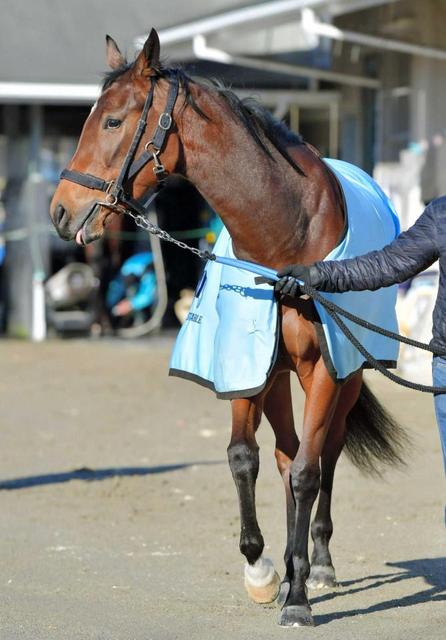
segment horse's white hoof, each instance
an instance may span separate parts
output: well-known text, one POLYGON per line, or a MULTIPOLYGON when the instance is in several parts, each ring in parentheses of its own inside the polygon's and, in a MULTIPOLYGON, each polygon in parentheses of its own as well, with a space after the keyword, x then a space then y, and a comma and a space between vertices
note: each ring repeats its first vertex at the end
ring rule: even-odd
POLYGON ((262 556, 252 565, 248 564, 245 565, 245 587, 250 599, 257 603, 262 604, 273 602, 278 596, 280 588, 280 577, 274 569, 273 562, 269 559, 262 556))

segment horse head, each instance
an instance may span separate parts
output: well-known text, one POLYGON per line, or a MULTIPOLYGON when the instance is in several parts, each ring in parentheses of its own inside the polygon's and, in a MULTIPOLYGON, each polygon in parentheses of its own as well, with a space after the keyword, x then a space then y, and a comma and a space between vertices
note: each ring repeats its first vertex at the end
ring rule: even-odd
POLYGON ((132 145, 136 143, 128 163, 140 157, 146 148, 147 161, 130 178, 128 172, 124 172, 122 186, 127 196, 138 200, 150 187, 156 186, 160 167, 166 175, 176 170, 180 156, 180 144, 175 123, 170 118, 168 135, 163 142, 163 150, 150 149, 151 135, 162 122, 161 117, 169 94, 169 78, 160 77, 160 45, 158 35, 153 28, 141 52, 131 64, 127 62, 113 39, 107 35, 106 55, 111 71, 106 74, 101 94, 91 111, 83 127, 76 151, 55 192, 50 207, 51 218, 60 236, 66 240, 74 239, 81 244, 86 244, 102 237, 108 218, 120 209, 114 205, 120 200, 116 195, 110 196, 132 145), (135 134, 146 105, 147 111, 146 125, 139 140, 135 141, 135 134), (151 91, 150 104, 146 101, 151 91))

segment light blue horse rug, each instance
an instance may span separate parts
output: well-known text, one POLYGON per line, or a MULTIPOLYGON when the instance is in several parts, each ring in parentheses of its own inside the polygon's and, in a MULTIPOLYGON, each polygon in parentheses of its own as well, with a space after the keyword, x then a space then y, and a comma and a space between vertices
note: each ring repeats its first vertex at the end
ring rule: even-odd
MULTIPOLYGON (((273 287, 267 284, 256 285, 254 274, 234 267, 209 261, 199 282, 189 314, 178 335, 171 359, 169 374, 192 380, 214 390, 219 398, 251 397, 261 391, 275 362, 279 335, 277 302, 274 296, 273 287)), ((348 221, 343 241, 324 258, 330 260, 349 258, 381 248, 396 238, 399 233, 399 222, 392 203, 370 176, 360 169, 344 161, 325 159, 326 163, 335 174, 343 190, 348 221)), ((336 381, 344 381, 357 371, 367 365, 363 357, 349 341, 319 303, 315 302, 323 331, 318 330, 323 358, 330 374, 336 381)), ((393 286, 374 292, 350 292, 339 294, 323 293, 325 297, 354 314, 391 331, 398 331, 395 309, 397 287, 393 286)), ((355 336, 375 358, 389 367, 394 367, 398 356, 398 343, 360 327, 347 320, 343 319, 355 336)), ((231 238, 224 227, 214 248, 215 255, 235 258, 231 238)))

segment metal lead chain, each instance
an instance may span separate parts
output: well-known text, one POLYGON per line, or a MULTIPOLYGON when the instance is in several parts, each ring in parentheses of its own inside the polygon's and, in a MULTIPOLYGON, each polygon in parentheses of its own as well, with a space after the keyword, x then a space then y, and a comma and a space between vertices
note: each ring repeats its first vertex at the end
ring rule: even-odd
POLYGON ((126 213, 133 218, 137 226, 158 237, 163 240, 171 243, 179 247, 179 248, 187 250, 202 259, 213 259, 211 254, 207 251, 200 250, 174 238, 164 230, 151 222, 145 217, 139 214, 135 214, 127 209, 126 213))

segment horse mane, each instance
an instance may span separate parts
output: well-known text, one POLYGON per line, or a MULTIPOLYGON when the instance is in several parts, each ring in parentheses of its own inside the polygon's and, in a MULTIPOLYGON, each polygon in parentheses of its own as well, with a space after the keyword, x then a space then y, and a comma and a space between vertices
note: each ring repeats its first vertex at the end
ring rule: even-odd
MULTIPOLYGON (((267 143, 267 140, 299 174, 305 175, 304 171, 288 153, 288 147, 305 144, 303 137, 289 130, 285 124, 275 119, 268 110, 252 97, 241 99, 229 88, 220 81, 215 79, 208 79, 204 81, 190 78, 181 67, 173 67, 169 68, 161 66, 156 72, 156 78, 164 78, 171 82, 177 80, 184 92, 185 105, 189 105, 202 119, 210 120, 209 116, 201 109, 194 99, 190 89, 192 83, 217 94, 222 97, 234 115, 258 146, 271 160, 276 161, 267 143)), ((121 76, 132 68, 134 63, 125 62, 120 68, 105 73, 101 91, 106 90, 121 76)))

